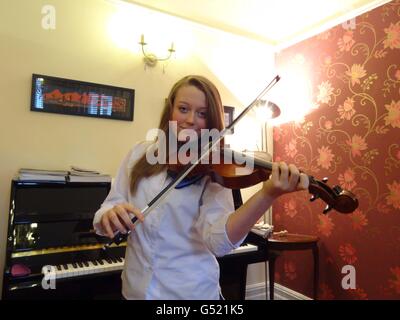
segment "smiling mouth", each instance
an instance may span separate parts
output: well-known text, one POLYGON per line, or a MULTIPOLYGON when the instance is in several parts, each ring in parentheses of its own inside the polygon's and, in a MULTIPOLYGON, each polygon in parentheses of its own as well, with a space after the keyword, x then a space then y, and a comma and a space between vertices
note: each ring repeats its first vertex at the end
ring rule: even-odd
POLYGON ((188 130, 189 132, 192 131, 196 132, 198 134, 200 133, 200 129, 198 129, 191 127, 186 128, 182 127, 179 127, 179 131, 188 130))
POLYGON ((178 141, 185 142, 189 141, 191 136, 192 136, 192 132, 196 133, 197 138, 201 137, 200 136, 200 129, 189 128, 179 127, 178 127, 178 141), (179 134, 184 130, 188 130, 186 132, 190 134, 179 134))

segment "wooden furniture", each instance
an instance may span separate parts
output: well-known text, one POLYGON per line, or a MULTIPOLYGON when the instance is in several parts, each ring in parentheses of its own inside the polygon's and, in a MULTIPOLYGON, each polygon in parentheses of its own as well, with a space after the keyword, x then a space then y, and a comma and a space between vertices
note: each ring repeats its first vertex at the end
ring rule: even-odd
MULTIPOLYGON (((312 250, 313 257, 314 263, 314 271, 313 278, 314 282, 313 291, 313 298, 316 300, 318 296, 319 268, 319 255, 318 244, 319 238, 315 236, 308 235, 294 234, 286 233, 288 234, 278 235, 280 236, 274 235, 266 240, 267 244, 268 256, 268 261, 265 262, 268 263, 269 277, 269 294, 270 300, 274 300, 274 285, 275 263, 276 258, 280 255, 282 251, 307 250, 312 250)), ((266 292, 268 291, 267 284, 266 286, 266 292)), ((267 271, 266 273, 266 280, 267 278, 267 271)))

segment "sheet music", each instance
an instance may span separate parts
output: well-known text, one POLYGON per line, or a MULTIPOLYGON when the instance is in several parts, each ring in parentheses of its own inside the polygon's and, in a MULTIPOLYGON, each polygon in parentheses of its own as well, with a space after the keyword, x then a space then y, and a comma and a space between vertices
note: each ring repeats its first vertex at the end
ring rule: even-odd
POLYGON ((256 223, 251 230, 254 233, 266 239, 271 236, 274 228, 273 226, 268 224, 269 223, 256 223))

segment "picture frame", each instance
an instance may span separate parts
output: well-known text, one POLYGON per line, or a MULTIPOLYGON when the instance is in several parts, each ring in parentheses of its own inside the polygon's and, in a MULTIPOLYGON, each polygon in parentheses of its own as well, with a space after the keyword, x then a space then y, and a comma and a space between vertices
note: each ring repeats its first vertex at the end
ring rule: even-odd
POLYGON ((129 121, 133 121, 134 115, 134 106, 135 90, 133 89, 69 79, 37 74, 32 74, 31 111, 91 117, 129 121))
MULTIPOLYGON (((233 122, 234 112, 234 107, 232 106, 224 106, 224 123, 225 127, 227 127, 233 122)), ((232 129, 229 134, 233 134, 234 132, 234 128, 232 128, 232 129)))

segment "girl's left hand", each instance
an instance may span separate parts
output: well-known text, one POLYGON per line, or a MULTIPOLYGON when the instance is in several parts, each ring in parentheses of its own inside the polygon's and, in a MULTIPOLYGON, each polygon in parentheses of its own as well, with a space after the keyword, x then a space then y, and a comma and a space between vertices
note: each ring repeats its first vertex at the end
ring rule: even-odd
POLYGON ((264 182, 263 186, 263 190, 265 194, 273 198, 277 198, 283 194, 293 192, 295 191, 308 189, 309 183, 309 179, 307 175, 299 172, 298 168, 292 164, 288 165, 284 162, 277 163, 275 162, 272 166, 272 172, 270 178, 264 182))

